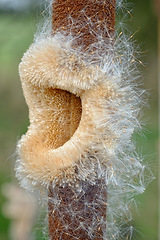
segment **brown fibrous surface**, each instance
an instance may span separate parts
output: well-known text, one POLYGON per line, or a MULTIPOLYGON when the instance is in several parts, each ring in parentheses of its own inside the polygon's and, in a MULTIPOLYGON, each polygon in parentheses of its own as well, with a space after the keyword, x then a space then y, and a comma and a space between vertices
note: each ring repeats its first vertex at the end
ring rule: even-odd
POLYGON ((53 4, 53 8, 52 23, 54 33, 57 32, 62 32, 67 34, 71 34, 77 40, 75 41, 78 46, 81 45, 84 49, 88 47, 97 41, 97 36, 101 36, 106 40, 113 38, 115 29, 115 0, 105 0, 107 1, 93 0, 55 0, 53 4))
MULTIPOLYGON (((89 234, 89 230, 93 224, 94 217, 96 216, 97 223, 99 219, 106 218, 107 205, 105 202, 107 198, 107 190, 102 188, 106 183, 97 181, 96 185, 81 182, 83 194, 78 194, 76 189, 67 185, 64 187, 57 185, 54 188, 50 187, 48 196, 49 196, 48 208, 49 216, 49 235, 51 240, 72 240, 76 239, 83 240, 101 240, 103 239, 106 226, 104 225, 105 221, 94 226, 94 233, 92 233, 92 238, 89 234), (57 210, 54 201, 57 197, 59 201, 59 205, 57 210)), ((104 1, 96 0, 55 0, 53 3, 53 11, 52 20, 53 34, 60 32, 67 35, 71 35, 75 39, 74 46, 81 46, 82 50, 85 50, 98 41, 98 36, 100 36, 107 41, 114 38, 115 24, 115 4, 116 0, 108 0, 104 1)), ((70 105, 74 108, 73 104, 70 105)), ((71 120, 71 125, 73 124, 71 120)))
POLYGON ((107 199, 107 191, 103 187, 105 183, 99 181, 94 185, 84 182, 80 183, 83 189, 83 192, 79 192, 72 188, 68 186, 64 187, 57 185, 54 189, 50 188, 49 193, 49 228, 50 236, 51 240, 70 240, 74 239, 83 240, 102 240, 103 238, 106 227, 105 225, 106 211, 106 207, 107 205, 104 199, 107 199), (55 206, 55 200, 60 203, 57 209, 55 206), (102 215, 104 220, 102 224, 102 215))

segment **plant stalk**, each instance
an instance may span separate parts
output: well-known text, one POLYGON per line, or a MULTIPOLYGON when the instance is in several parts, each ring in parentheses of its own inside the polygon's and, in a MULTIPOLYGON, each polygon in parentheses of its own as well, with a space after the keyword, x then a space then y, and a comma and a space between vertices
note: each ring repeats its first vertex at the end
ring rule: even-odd
MULTIPOLYGON (((104 239, 104 233, 106 229, 106 224, 100 222, 98 219, 106 219, 107 205, 107 189, 104 181, 97 180, 96 184, 92 185, 91 183, 80 180, 77 177, 77 169, 74 167, 72 173, 68 175, 70 184, 63 186, 59 184, 64 180, 60 177, 59 181, 53 186, 51 182, 48 194, 48 210, 49 232, 49 236, 51 240, 65 239, 73 240, 71 239, 88 240, 100 240, 104 239), (99 222, 94 228, 94 232, 91 239, 89 232, 93 224, 93 219, 96 217, 99 222), (80 193, 77 186, 81 186, 82 191, 80 193), (92 210, 92 206, 94 206, 94 211, 92 210), (72 180, 72 179, 74 179, 74 184, 72 180)), ((109 41, 114 38, 115 24, 115 0, 98 1, 96 0, 55 0, 53 3, 53 11, 52 20, 53 34, 60 32, 66 35, 71 35, 75 40, 73 46, 75 48, 81 46, 82 52, 86 52, 90 47, 98 41, 96 34, 94 37, 94 29, 98 29, 100 35, 105 41, 109 41), (89 21, 92 24, 88 24, 89 21)), ((57 148, 61 146, 72 137, 78 126, 80 121, 82 112, 81 101, 79 97, 77 97, 73 94, 66 91, 67 98, 63 101, 68 101, 68 108, 66 112, 66 117, 69 123, 62 129, 58 130, 60 137, 57 143, 57 148), (67 134, 67 138, 63 136, 67 134)), ((59 95, 61 90, 57 89, 59 95)))

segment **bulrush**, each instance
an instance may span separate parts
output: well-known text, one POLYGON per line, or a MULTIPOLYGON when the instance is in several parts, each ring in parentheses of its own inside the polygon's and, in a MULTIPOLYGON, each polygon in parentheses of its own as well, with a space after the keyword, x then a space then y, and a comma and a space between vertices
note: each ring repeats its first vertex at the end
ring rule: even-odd
MULTIPOLYGON (((138 118, 143 104, 141 100, 143 94, 143 90, 138 89, 136 84, 137 74, 137 68, 133 45, 130 41, 132 37, 127 37, 124 33, 115 28, 115 14, 116 4, 115 0, 55 0, 50 3, 50 14, 52 24, 47 28, 42 29, 42 33, 35 36, 35 40, 23 57, 19 67, 20 77, 24 94, 29 110, 30 125, 27 132, 19 141, 17 147, 16 175, 23 187, 30 191, 36 191, 43 200, 48 204, 48 218, 49 240, 70 240, 74 239, 85 240, 94 240, 131 239, 133 228, 127 226, 127 230, 123 227, 131 220, 130 205, 134 199, 135 194, 141 193, 145 190, 144 177, 145 166, 136 152, 132 138, 133 133, 141 128, 138 118)), ((122 1, 117 1, 117 8, 122 5, 122 1)))

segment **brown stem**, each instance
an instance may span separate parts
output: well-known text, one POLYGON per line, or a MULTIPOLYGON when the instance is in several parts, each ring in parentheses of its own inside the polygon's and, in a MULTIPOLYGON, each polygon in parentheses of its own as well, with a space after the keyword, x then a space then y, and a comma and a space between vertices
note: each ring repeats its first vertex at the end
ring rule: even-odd
POLYGON ((80 183, 83 189, 83 193, 76 190, 71 187, 67 186, 68 187, 62 187, 57 185, 54 190, 50 189, 49 194, 49 198, 51 201, 49 201, 49 231, 51 240, 56 240, 61 239, 70 240, 74 239, 83 240, 91 240, 96 239, 94 240, 99 240, 103 239, 103 234, 106 227, 104 223, 105 221, 102 223, 97 220, 102 218, 106 219, 106 204, 103 200, 107 198, 106 191, 103 187, 104 183, 97 181, 98 182, 94 185, 84 182, 80 183), (60 204, 57 208, 55 201, 60 201, 60 204), (93 221, 94 216, 96 216, 95 225, 93 221), (92 230, 91 237, 89 232, 91 228, 92 230), (102 197, 96 197, 100 195, 102 197), (55 202, 52 202, 53 198, 55 202))
POLYGON ((107 0, 103 1, 97 0, 65 0, 67 1, 61 0, 55 0, 53 6, 53 14, 52 18, 53 22, 53 28, 54 32, 62 32, 67 34, 71 33, 72 37, 76 37, 76 41, 77 45, 81 45, 85 48, 97 41, 97 36, 98 32, 103 38, 107 39, 113 36, 115 28, 115 0, 107 0))
MULTIPOLYGON (((106 228, 105 221, 101 222, 100 219, 106 219, 106 213, 107 207, 105 202, 107 198, 107 191, 105 186, 104 179, 100 180, 96 180, 96 184, 92 185, 91 183, 76 179, 77 169, 74 167, 72 174, 69 174, 68 178, 70 178, 69 182, 72 182, 72 178, 74 178, 74 184, 68 184, 64 186, 60 184, 63 180, 61 175, 59 180, 53 188, 52 184, 50 185, 48 202, 49 218, 49 235, 51 240, 66 239, 72 240, 77 239, 82 240, 102 240, 106 228), (81 189, 81 193, 78 189, 80 185, 81 189), (93 220, 96 217, 95 225, 93 220), (89 232, 92 227, 92 233, 89 232)), ((55 0, 53 4, 53 34, 60 32, 67 35, 71 34, 75 38, 74 47, 81 46, 83 52, 90 47, 90 46, 98 41, 97 34, 101 36, 106 42, 113 37, 115 28, 115 0, 108 0, 104 1, 96 0, 55 0)), ((67 92, 65 93, 70 95, 68 99, 70 105, 66 118, 70 117, 69 124, 65 128, 59 130, 60 140, 55 147, 58 147, 64 144, 63 137, 65 131, 69 133, 68 137, 71 137, 78 126, 81 116, 81 100, 72 94, 67 92)))

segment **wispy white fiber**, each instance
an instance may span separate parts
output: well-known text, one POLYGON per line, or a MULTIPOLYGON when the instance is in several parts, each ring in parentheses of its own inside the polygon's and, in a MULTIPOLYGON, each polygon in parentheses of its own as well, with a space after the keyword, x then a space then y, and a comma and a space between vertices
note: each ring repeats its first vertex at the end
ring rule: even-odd
MULTIPOLYGON (((105 199, 107 206, 107 220, 101 218, 100 221, 106 221, 106 231, 104 235, 104 239, 109 240, 132 239, 133 235, 133 228, 129 223, 132 219, 131 207, 135 202, 134 197, 144 192, 148 183, 152 178, 152 174, 148 168, 143 162, 143 157, 137 153, 133 139, 133 133, 141 131, 142 125, 140 116, 146 103, 145 100, 145 91, 139 87, 138 79, 141 77, 138 70, 138 54, 131 34, 126 33, 123 23, 117 24, 117 28, 114 39, 110 39, 110 43, 105 41, 99 33, 98 29, 91 29, 92 34, 97 37, 98 41, 83 52, 80 47, 76 49, 71 46, 75 39, 71 35, 67 36, 61 32, 52 36, 51 27, 51 1, 48 8, 49 15, 44 25, 40 29, 35 36, 34 42, 27 52, 24 56, 20 65, 20 74, 24 88, 24 93, 28 90, 25 84, 32 84, 39 87, 47 85, 69 91, 81 97, 85 104, 87 111, 93 116, 88 120, 88 124, 92 124, 92 131, 88 130, 90 126, 85 125, 87 131, 82 134, 80 139, 78 134, 73 136, 78 141, 70 141, 67 148, 63 148, 64 152, 59 154, 65 155, 66 159, 73 160, 72 164, 67 166, 71 168, 77 167, 78 171, 78 175, 70 181, 64 169, 60 169, 60 173, 53 178, 52 183, 53 189, 58 182, 62 187, 68 185, 74 188, 77 180, 94 185, 98 180, 105 179, 104 183, 107 190, 107 199, 105 199), (45 58, 44 62, 39 54, 43 51, 44 57, 52 58, 52 50, 57 56, 56 61, 58 72, 53 65, 52 69, 45 58), (76 162, 72 158, 72 151, 78 153, 76 162), (44 64, 47 70, 42 72, 44 64), (94 54, 89 54, 94 48, 94 54), (90 137, 90 141, 85 140, 90 137), (36 61, 37 65, 33 65, 36 61), (59 183, 59 176, 61 180, 59 183)), ((51 182, 46 180, 49 175, 47 167, 43 170, 43 174, 28 170, 29 168, 26 163, 21 157, 21 148, 26 138, 26 134, 18 143, 17 151, 19 157, 16 162, 16 174, 22 186, 30 191, 44 192, 45 201, 45 190, 51 182)), ((130 15, 126 1, 117 0, 117 11, 125 12, 130 15)), ((59 206, 59 197, 55 195, 52 200, 57 210, 59 206)), ((81 185, 76 185, 77 191, 83 194, 83 190, 81 185)), ((95 217, 92 222, 93 226, 99 224, 95 217)), ((26 94, 27 104, 31 104, 28 99, 31 95, 26 94)), ((92 237, 93 229, 90 229, 89 236, 92 237)), ((44 109, 39 108, 40 114, 44 109)), ((85 22, 91 26, 92 22, 85 22)), ((57 109, 51 109, 56 113, 57 109)), ((31 127, 28 132, 31 134, 31 127)), ((49 155, 52 157, 52 150, 49 155)), ((69 174, 73 175, 72 170, 69 174)), ((68 206, 72 209, 72 205, 68 206)))

